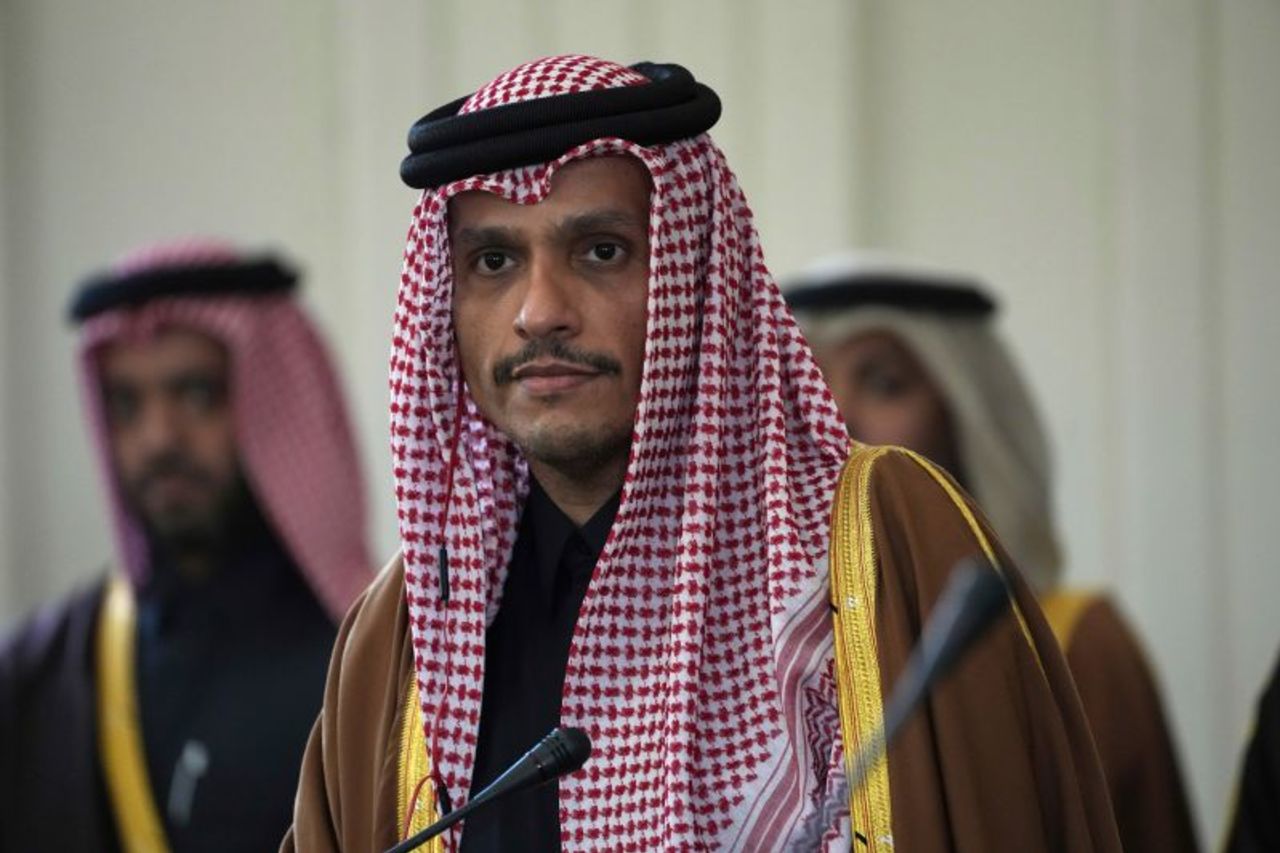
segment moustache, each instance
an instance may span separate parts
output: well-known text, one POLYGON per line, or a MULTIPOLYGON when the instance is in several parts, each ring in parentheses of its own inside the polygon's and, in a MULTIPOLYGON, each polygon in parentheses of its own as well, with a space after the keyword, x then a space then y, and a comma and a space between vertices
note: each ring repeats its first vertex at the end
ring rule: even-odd
POLYGON ((133 479, 133 492, 140 493, 151 487, 158 479, 177 476, 189 480, 207 484, 211 481, 210 475, 185 456, 177 453, 169 453, 155 458, 133 479))
POLYGON ((562 362, 584 366, 608 375, 619 375, 622 368, 620 362, 606 355, 575 349, 557 339, 536 339, 530 341, 515 354, 500 359, 493 367, 493 381, 499 386, 511 383, 514 379, 513 373, 524 365, 540 358, 548 358, 562 362))

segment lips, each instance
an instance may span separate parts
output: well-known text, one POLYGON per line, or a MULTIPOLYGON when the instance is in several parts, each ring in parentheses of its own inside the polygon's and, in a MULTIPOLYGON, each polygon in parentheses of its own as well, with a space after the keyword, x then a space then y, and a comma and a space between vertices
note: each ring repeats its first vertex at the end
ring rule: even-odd
POLYGON ((524 390, 531 395, 540 396, 562 393, 581 386, 601 375, 599 371, 582 365, 556 361, 538 361, 521 365, 512 372, 512 378, 524 390))
POLYGON ((143 492, 151 499, 166 503, 190 498, 203 492, 205 484, 202 479, 185 474, 169 473, 148 478, 143 487, 143 492))
POLYGON ((153 466, 127 488, 141 504, 154 508, 166 508, 202 500, 211 488, 210 478, 205 473, 185 461, 169 460, 153 466))

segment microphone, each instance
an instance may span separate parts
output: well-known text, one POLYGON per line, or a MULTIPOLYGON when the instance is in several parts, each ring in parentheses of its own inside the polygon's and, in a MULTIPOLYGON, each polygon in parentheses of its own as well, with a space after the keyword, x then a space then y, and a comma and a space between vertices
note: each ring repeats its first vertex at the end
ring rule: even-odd
POLYGON ((933 688, 1008 608, 1010 601, 1004 579, 984 558, 970 557, 959 562, 953 570, 916 647, 912 652, 890 696, 880 729, 859 751, 851 765, 851 772, 842 778, 822 807, 810 815, 814 820, 804 827, 789 849, 795 851, 818 849, 817 842, 827 827, 822 825, 825 816, 833 813, 835 808, 848 801, 850 792, 859 788, 904 724, 933 688))
POLYGON ((580 728, 555 728, 482 791, 463 806, 443 817, 432 825, 389 849, 386 853, 409 853, 488 803, 521 790, 538 786, 578 770, 591 755, 590 738, 580 728))

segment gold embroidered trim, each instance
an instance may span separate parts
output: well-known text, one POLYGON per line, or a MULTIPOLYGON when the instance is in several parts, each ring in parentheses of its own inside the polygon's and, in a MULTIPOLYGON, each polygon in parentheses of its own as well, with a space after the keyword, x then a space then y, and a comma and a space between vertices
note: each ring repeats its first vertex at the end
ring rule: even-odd
MULTIPOLYGON (((432 784, 429 780, 431 772, 430 761, 426 746, 422 713, 416 690, 416 679, 411 677, 402 711, 401 744, 398 768, 397 826, 402 839, 421 831, 437 819, 432 784)), ((429 853, 444 853, 443 838, 437 837, 418 849, 429 853)))
MULTIPOLYGON (((861 748, 876 737, 884 715, 875 620, 876 606, 877 567, 870 507, 870 476, 873 464, 889 450, 856 445, 841 474, 832 510, 830 566, 839 711, 846 759, 846 773, 853 774, 851 763, 861 748)), ((865 851, 893 849, 888 763, 882 758, 871 768, 862 787, 850 791, 850 810, 852 830, 866 841, 865 851)))
POLYGON ((1097 594, 1090 591, 1057 590, 1041 598, 1040 602, 1042 609, 1063 653, 1068 651, 1079 623, 1084 614, 1097 599, 1097 594))
POLYGON ((127 853, 165 853, 169 849, 162 822, 156 808, 145 760, 134 671, 136 618, 135 602, 127 581, 114 576, 107 583, 97 631, 97 719, 103 773, 122 848, 127 853))

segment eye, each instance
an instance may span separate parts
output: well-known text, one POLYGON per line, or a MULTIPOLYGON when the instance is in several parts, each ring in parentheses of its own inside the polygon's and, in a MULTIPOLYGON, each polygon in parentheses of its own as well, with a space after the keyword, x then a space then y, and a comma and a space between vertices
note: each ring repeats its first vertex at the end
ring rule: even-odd
POLYGON ((109 421, 118 425, 126 424, 134 419, 138 412, 139 402, 137 393, 128 389, 108 389, 104 395, 105 407, 109 421))
POLYGON ((910 378, 902 371, 883 364, 874 363, 869 365, 863 365, 856 373, 856 378, 866 392, 884 399, 891 399, 902 395, 908 390, 911 384, 910 378))
POLYGON ((195 412, 205 413, 213 411, 222 405, 225 399, 226 391, 225 384, 216 379, 203 377, 193 378, 182 381, 178 388, 179 398, 188 409, 195 412))
POLYGON ((587 258, 591 261, 599 263, 610 263, 620 259, 625 255, 625 248, 620 242, 609 240, 602 240, 591 244, 587 252, 587 258))
POLYGON ((488 250, 479 254, 476 261, 476 267, 479 272, 492 274, 500 272, 508 268, 513 262, 512 258, 505 252, 497 250, 488 250))

